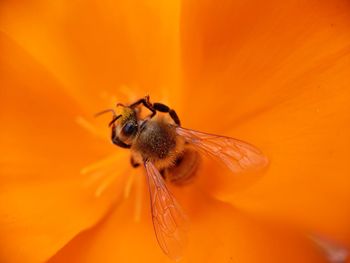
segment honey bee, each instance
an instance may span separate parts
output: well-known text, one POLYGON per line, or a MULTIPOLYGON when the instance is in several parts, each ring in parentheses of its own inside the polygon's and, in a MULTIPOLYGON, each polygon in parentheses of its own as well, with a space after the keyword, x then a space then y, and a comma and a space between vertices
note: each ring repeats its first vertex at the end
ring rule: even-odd
POLYGON ((182 127, 177 113, 166 105, 161 103, 150 103, 149 95, 129 105, 117 104, 117 110, 109 109, 96 114, 98 115, 108 112, 113 112, 113 118, 109 124, 111 128, 111 139, 114 144, 122 148, 131 149, 131 166, 136 167, 143 165, 145 169, 150 196, 150 201, 154 230, 159 244, 164 253, 174 260, 180 259, 183 254, 187 217, 165 184, 164 177, 176 183, 194 174, 199 163, 199 152, 208 155, 222 162, 234 173, 256 170, 266 166, 268 161, 261 151, 247 143, 233 138, 206 133, 188 129, 182 127), (150 111, 150 115, 141 118, 141 110, 142 105, 150 111), (159 116, 158 112, 168 114, 169 118, 159 116))

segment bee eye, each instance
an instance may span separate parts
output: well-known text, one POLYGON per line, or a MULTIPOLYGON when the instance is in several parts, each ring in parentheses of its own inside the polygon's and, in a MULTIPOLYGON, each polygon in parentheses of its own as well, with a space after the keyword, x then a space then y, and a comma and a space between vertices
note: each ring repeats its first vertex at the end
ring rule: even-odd
POLYGON ((122 130, 122 131, 125 136, 130 136, 135 133, 136 129, 137 131, 137 126, 135 124, 131 123, 126 123, 122 130))

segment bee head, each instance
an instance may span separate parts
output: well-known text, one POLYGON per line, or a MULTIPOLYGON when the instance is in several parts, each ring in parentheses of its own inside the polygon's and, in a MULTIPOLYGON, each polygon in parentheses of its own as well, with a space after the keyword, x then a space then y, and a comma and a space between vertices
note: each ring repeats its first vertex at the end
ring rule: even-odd
POLYGON ((112 130, 112 139, 113 143, 121 147, 126 148, 130 148, 138 132, 139 128, 137 114, 135 110, 129 107, 121 105, 118 105, 116 111, 114 112, 114 116, 112 120, 109 124, 112 130))
POLYGON ((113 143, 121 147, 126 148, 130 148, 139 130, 138 119, 136 110, 130 107, 125 106, 118 103, 116 110, 110 109, 105 110, 100 112, 95 115, 96 116, 109 112, 113 112, 113 118, 109 124, 112 130, 112 139, 113 143))
POLYGON ((132 108, 123 106, 117 106, 119 107, 117 108, 122 107, 119 116, 117 123, 115 126, 119 128, 119 135, 125 139, 130 139, 128 138, 133 137, 137 134, 138 130, 138 124, 136 111, 132 108))

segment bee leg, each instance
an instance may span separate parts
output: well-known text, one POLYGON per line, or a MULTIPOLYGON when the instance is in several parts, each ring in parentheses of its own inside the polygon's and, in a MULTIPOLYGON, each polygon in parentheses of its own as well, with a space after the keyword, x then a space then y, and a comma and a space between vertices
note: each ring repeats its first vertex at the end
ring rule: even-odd
POLYGON ((133 168, 136 168, 140 166, 140 163, 137 163, 131 155, 130 162, 133 168))
POLYGON ((165 113, 168 113, 175 123, 176 124, 180 126, 180 120, 178 116, 174 110, 169 108, 167 105, 160 103, 154 103, 153 106, 154 110, 165 113))
POLYGON ((163 169, 159 171, 164 180, 166 179, 166 177, 165 172, 166 174, 165 169, 163 169))
POLYGON ((112 120, 109 124, 108 126, 110 127, 122 116, 120 115, 116 116, 118 115, 114 116, 112 120))
POLYGON ((150 116, 151 119, 156 113, 156 111, 153 107, 151 102, 150 104, 149 97, 150 96, 146 96, 145 98, 140 99, 137 101, 133 103, 128 107, 133 108, 134 108, 141 104, 143 104, 143 106, 150 110, 153 113, 150 116))
POLYGON ((115 128, 113 125, 112 130, 111 137, 112 143, 122 148, 126 148, 127 149, 131 148, 131 145, 129 145, 120 140, 116 135, 115 128))

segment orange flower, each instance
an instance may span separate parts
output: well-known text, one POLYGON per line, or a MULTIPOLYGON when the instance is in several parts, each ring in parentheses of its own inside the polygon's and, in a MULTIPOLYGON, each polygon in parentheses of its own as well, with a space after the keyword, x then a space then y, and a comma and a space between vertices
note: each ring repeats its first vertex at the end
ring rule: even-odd
POLYGON ((177 110, 185 127, 236 137, 258 145, 269 157, 272 165, 260 178, 239 178, 209 160, 204 162, 194 183, 184 187, 171 187, 172 191, 191 219, 188 250, 183 262, 325 262, 325 256, 306 235, 317 234, 333 239, 345 246, 350 247, 350 187, 348 157, 350 126, 350 92, 349 3, 344 0, 299 2, 283 1, 203 1, 164 2, 160 1, 50 1, 2 1, 1 6, 0 34, 1 126, 0 262, 163 262, 167 260, 157 244, 151 222, 147 191, 141 171, 130 169, 127 151, 115 147, 108 142, 107 118, 91 119, 92 114, 119 101, 124 103, 150 93, 152 101, 163 101, 177 110))

